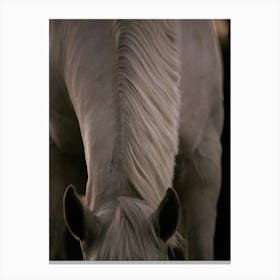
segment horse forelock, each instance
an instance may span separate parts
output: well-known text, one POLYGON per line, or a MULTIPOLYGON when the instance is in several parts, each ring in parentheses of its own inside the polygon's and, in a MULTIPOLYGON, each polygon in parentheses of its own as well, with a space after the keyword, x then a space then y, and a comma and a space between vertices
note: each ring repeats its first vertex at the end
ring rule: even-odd
POLYGON ((161 248, 163 244, 156 235, 155 231, 153 229, 152 223, 149 218, 153 210, 142 200, 126 197, 120 197, 115 203, 101 211, 100 218, 104 221, 109 221, 106 226, 102 236, 100 236, 100 240, 96 240, 97 245, 92 248, 94 258, 98 260, 156 260, 160 258, 161 248))
POLYGON ((119 104, 120 132, 119 142, 116 149, 116 156, 124 174, 134 187, 140 196, 153 208, 157 207, 168 187, 172 185, 174 162, 178 144, 178 131, 180 99, 179 83, 180 79, 180 67, 177 46, 177 29, 175 21, 127 20, 114 21, 114 34, 116 54, 115 59, 115 87, 119 104))
POLYGON ((152 221, 150 218, 153 211, 152 208, 147 205, 145 201, 128 197, 119 197, 117 201, 110 205, 107 205, 100 213, 100 218, 106 221, 110 221, 106 226, 104 233, 100 236, 101 240, 96 240, 97 244, 92 249, 92 259, 99 260, 167 260, 169 251, 173 252, 175 247, 181 249, 181 245, 179 241, 179 236, 176 234, 168 240, 167 245, 158 237, 154 229, 152 221))

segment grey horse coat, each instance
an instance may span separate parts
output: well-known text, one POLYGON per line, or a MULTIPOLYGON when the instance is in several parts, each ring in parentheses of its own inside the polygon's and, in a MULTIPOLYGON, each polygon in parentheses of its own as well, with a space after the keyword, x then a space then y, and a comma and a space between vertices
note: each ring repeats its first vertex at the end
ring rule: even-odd
POLYGON ((50 20, 50 218, 50 259, 71 259, 77 244, 67 245, 65 234, 66 226, 74 237, 80 242, 84 259, 136 260, 165 259, 165 242, 169 248, 177 232, 185 239, 183 251, 185 259, 212 260, 217 204, 221 181, 221 150, 220 137, 223 124, 222 69, 217 39, 211 21, 201 20, 157 21, 62 20, 50 20), (143 219, 136 215, 130 222, 130 233, 137 232, 135 239, 130 236, 123 239, 125 231, 118 235, 119 245, 113 254, 103 237, 114 238, 105 230, 118 220, 121 224, 118 214, 130 216, 126 207, 136 210, 143 219), (156 217, 142 234, 140 224, 150 217, 156 217), (75 186, 78 194, 85 194, 85 204, 81 202, 73 188, 65 190, 70 184, 75 186), (106 213, 108 204, 115 211, 106 213), (144 240, 139 248, 135 245, 140 239, 144 240), (136 252, 141 246, 146 249, 141 253, 136 252), (96 237, 87 239, 89 232, 96 237), (177 192, 168 191, 169 186, 177 192), (88 218, 97 222, 88 223, 88 218), (162 252, 156 255, 153 250, 162 252), (132 242, 125 243, 131 237, 132 242), (89 244, 91 239, 95 245, 89 244))

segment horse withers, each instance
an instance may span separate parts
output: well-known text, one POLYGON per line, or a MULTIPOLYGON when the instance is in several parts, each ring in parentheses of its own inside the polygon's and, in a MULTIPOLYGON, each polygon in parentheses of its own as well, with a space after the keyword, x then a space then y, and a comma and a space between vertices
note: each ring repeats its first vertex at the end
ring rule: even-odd
POLYGON ((197 20, 50 20, 50 134, 51 138, 50 191, 50 259, 74 259, 73 253, 80 243, 83 260, 156 260, 187 259, 212 260, 216 213, 216 206, 220 188, 221 172, 220 160, 221 154, 220 136, 223 122, 222 79, 222 70, 217 39, 211 21, 197 20), (65 232, 70 232, 74 239, 66 244, 65 232), (85 204, 79 197, 85 193, 85 204))

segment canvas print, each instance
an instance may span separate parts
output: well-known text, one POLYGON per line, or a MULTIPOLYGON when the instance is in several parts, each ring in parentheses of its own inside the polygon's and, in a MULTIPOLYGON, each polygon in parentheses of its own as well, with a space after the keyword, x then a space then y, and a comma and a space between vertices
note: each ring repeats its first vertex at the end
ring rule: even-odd
POLYGON ((50 139, 50 158, 49 259, 53 261, 69 260, 92 261, 149 261, 230 260, 230 70, 230 20, 67 20, 51 19, 49 23, 49 33, 50 139))

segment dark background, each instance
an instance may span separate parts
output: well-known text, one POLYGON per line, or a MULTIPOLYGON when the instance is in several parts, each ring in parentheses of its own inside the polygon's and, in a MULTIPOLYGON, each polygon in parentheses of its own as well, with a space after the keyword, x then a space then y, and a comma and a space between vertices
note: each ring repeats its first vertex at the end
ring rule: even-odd
POLYGON ((222 184, 220 196, 218 203, 218 212, 216 225, 215 246, 215 260, 230 260, 230 20, 219 20, 216 24, 217 29, 219 36, 222 54, 224 73, 224 112, 225 110, 224 126, 222 136, 222 144, 223 148, 222 161, 222 184))

